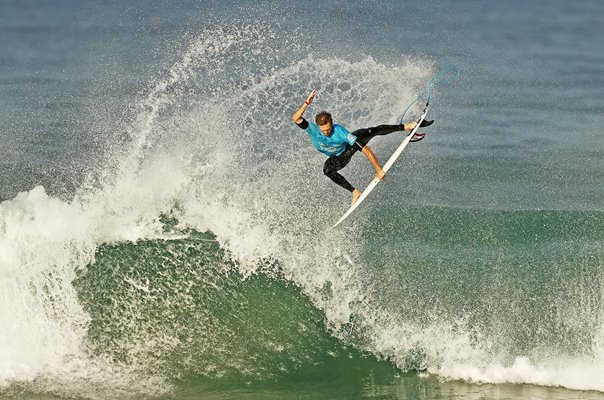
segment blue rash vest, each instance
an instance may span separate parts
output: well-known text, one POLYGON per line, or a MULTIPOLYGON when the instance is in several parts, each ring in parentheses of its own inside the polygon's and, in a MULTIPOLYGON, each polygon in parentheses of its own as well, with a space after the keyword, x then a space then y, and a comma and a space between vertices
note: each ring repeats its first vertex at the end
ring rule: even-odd
POLYGON ((308 121, 308 127, 305 129, 309 136, 314 147, 321 152, 329 156, 337 156, 343 153, 346 148, 346 144, 352 145, 356 142, 357 137, 353 135, 345 128, 337 124, 333 124, 332 132, 329 136, 325 136, 320 130, 317 124, 308 121))

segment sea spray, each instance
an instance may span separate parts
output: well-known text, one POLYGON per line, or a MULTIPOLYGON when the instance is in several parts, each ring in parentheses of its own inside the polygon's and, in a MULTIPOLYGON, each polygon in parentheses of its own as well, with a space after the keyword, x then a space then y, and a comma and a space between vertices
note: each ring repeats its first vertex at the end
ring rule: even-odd
POLYGON ((134 123, 126 128, 133 142, 125 157, 118 161, 119 168, 108 168, 115 176, 106 175, 102 190, 88 188, 70 202, 49 197, 41 187, 19 194, 15 199, 1 203, 1 257, 3 313, 1 383, 35 380, 45 387, 54 387, 52 381, 71 382, 75 393, 88 393, 86 381, 94 385, 106 385, 111 390, 133 385, 142 389, 155 378, 151 376, 144 379, 128 373, 129 367, 106 359, 93 357, 85 341, 90 317, 82 308, 75 290, 71 283, 77 272, 93 262, 96 246, 106 242, 132 240, 160 234, 163 228, 159 218, 161 211, 172 207, 177 193, 187 181, 173 162, 160 155, 149 159, 143 170, 137 168, 144 148, 160 109, 170 102, 169 90, 180 81, 187 79, 187 71, 193 61, 205 53, 216 54, 236 37, 226 33, 216 44, 211 40, 193 44, 182 60, 170 70, 169 78, 154 85, 140 105, 140 113, 134 123))
MULTIPOLYGON (((237 154, 230 145, 239 150, 245 150, 236 139, 227 135, 232 127, 233 114, 226 113, 242 109, 237 97, 262 79, 246 68, 234 81, 219 74, 221 53, 236 43, 234 55, 248 54, 248 37, 254 37, 252 30, 238 36, 220 29, 195 41, 182 60, 173 66, 168 78, 154 84, 140 103, 139 113, 133 124, 125 127, 132 144, 115 162, 116 168, 107 167, 102 188, 85 187, 71 202, 48 197, 41 186, 2 204, 3 273, 6 277, 4 294, 9 312, 4 314, 14 330, 5 331, 5 352, 12 356, 4 358, 2 382, 35 380, 45 388, 54 388, 53 381, 70 382, 73 393, 89 393, 104 385, 110 390, 128 387, 145 391, 161 377, 140 366, 154 363, 145 356, 134 364, 103 357, 89 340, 90 315, 83 310, 78 296, 71 284, 77 272, 94 262, 94 252, 101 243, 127 241, 163 235, 164 229, 160 216, 164 211, 175 210, 185 226, 210 226, 218 236, 218 240, 240 264, 243 276, 250 276, 260 259, 277 256, 293 249, 280 247, 284 242, 305 242, 294 235, 279 236, 285 221, 268 220, 263 224, 258 218, 271 212, 270 204, 248 200, 260 189, 247 193, 237 184, 257 178, 270 171, 266 164, 260 165, 264 170, 242 173, 241 165, 228 162, 240 158, 247 168, 254 160, 245 158, 249 151, 237 154), (202 120, 180 111, 179 99, 194 71, 201 75, 204 87, 214 89, 214 97, 205 96, 196 105, 207 112, 202 120), (163 135, 163 128, 190 119, 204 124, 189 124, 184 138, 177 129, 172 136, 163 135), (199 174, 199 164, 184 166, 177 161, 182 160, 203 160, 214 172, 199 174), (201 147, 174 154, 174 149, 187 149, 183 145, 200 136, 203 140, 193 140, 201 147), (32 353, 23 349, 45 348, 46 352, 32 353), (162 145, 162 139, 178 146, 162 145), (35 333, 22 336, 18 330, 35 333), (218 81, 206 81, 217 74, 218 81), (92 389, 85 382, 94 383, 92 389), (215 153, 202 151, 216 149, 215 153), (141 379, 142 372, 149 374, 141 379)), ((343 269, 329 272, 329 268, 311 279, 309 288, 319 288, 324 299, 341 295, 343 307, 325 307, 329 324, 338 324, 348 319, 347 304, 359 296, 356 288, 350 293, 337 288, 338 282, 355 282, 346 278, 352 265, 348 256, 334 256, 319 247, 317 256, 329 264, 343 260, 343 269)), ((300 269, 307 266, 308 260, 304 256, 294 260, 287 272, 288 278, 307 277, 300 269)), ((130 279, 124 282, 141 291, 145 284, 130 279)), ((276 176, 266 174, 259 182, 263 187, 276 176)), ((298 67, 292 67, 282 79, 293 77, 298 67)), ((292 171, 293 162, 278 171, 292 171)), ((306 251, 315 252, 316 243, 311 243, 306 251)), ((375 74, 384 69, 374 62, 375 74)), ((362 74, 365 63, 360 63, 357 75, 362 74)), ((273 121, 283 124, 286 119, 280 116, 273 121)), ((164 382, 156 391, 161 391, 168 387, 164 382)), ((282 216, 287 214, 287 209, 281 209, 282 216)))

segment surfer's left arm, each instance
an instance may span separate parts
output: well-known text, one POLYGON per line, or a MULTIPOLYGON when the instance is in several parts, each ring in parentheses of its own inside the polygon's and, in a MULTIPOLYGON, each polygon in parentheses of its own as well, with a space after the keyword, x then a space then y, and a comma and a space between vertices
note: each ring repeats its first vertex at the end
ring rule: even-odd
POLYGON ((375 175, 379 180, 383 180, 385 176, 385 173, 379 163, 376 156, 375 155, 369 147, 369 146, 365 145, 361 150, 365 155, 368 159, 376 171, 376 175, 375 175))

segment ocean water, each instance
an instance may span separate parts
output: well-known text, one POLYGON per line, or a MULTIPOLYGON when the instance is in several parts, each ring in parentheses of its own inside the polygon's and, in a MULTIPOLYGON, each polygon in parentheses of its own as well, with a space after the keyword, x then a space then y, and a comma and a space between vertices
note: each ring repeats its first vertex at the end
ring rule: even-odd
MULTIPOLYGON (((0 7, 0 399, 604 399, 604 16, 604 3, 597 1, 305 1, 68 1, 3 0, 0 7), (327 230, 349 206, 349 194, 322 176, 323 157, 289 118, 312 88, 319 90, 307 117, 325 109, 350 130, 395 121, 440 69, 452 63, 463 71, 455 84, 433 90, 429 117, 436 120, 423 141, 409 146, 374 193, 340 228, 327 230)), ((342 173, 361 188, 373 177, 372 167, 358 155, 342 173)), ((384 162, 402 138, 394 134, 371 141, 377 157, 384 162)))

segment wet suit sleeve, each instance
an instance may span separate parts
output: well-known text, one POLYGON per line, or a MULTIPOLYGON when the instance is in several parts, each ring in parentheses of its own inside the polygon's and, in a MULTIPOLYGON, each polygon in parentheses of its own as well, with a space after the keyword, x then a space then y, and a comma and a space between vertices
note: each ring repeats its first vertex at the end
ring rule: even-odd
POLYGON ((303 118, 302 120, 303 121, 296 125, 302 129, 306 130, 308 128, 309 124, 307 120, 303 118))

